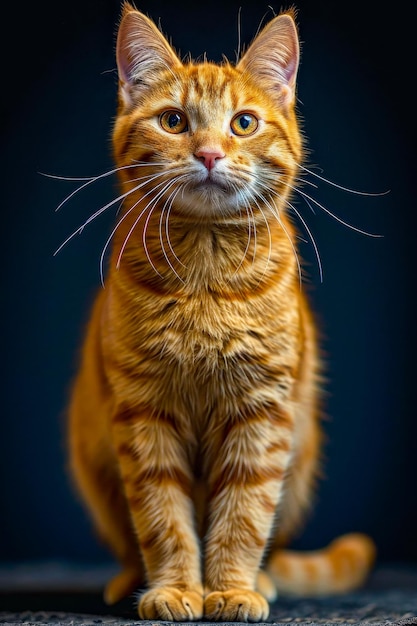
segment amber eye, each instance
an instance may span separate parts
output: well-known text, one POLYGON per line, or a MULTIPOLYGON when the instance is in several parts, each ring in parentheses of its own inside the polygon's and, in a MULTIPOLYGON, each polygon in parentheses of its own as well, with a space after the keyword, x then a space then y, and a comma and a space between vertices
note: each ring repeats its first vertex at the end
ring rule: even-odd
POLYGON ((242 136, 247 136, 253 134, 257 130, 258 126, 258 120, 253 114, 247 113, 240 113, 234 117, 231 123, 231 128, 234 134, 242 136))
POLYGON ((160 115, 159 121, 162 128, 167 132, 174 134, 178 134, 184 132, 188 130, 188 126, 187 119, 184 113, 176 110, 167 110, 160 115))

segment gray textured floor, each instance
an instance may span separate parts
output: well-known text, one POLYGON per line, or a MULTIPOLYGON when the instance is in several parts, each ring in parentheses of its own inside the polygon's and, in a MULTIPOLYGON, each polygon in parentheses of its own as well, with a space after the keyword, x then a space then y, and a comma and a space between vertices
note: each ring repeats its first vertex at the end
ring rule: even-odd
MULTIPOLYGON (((32 624, 41 625, 62 624, 74 626, 108 624, 114 626, 139 623, 144 626, 154 626, 154 622, 139 621, 135 612, 134 598, 130 598, 110 609, 102 602, 100 590, 103 581, 107 579, 109 573, 108 569, 69 568, 65 565, 49 564, 41 568, 24 566, 0 569, 0 624, 32 624)), ((365 588, 354 593, 330 598, 301 600, 282 597, 272 605, 268 623, 282 625, 291 623, 300 626, 329 625, 346 626, 371 624, 375 626, 394 624, 400 626, 417 625, 417 566, 398 565, 377 568, 365 588)), ((157 622, 162 626, 171 622, 157 622)))

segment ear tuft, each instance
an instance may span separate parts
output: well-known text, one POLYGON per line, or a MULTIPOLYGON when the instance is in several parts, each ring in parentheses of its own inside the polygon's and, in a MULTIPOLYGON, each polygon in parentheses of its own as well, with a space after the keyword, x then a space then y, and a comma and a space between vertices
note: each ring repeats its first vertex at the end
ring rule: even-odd
POLYGON ((280 14, 271 20, 257 36, 237 66, 241 70, 253 74, 271 94, 279 99, 280 103, 285 107, 291 106, 295 100, 296 79, 299 62, 299 43, 295 19, 295 10, 291 9, 286 13, 280 14))
POLYGON ((142 13, 136 10, 130 2, 125 1, 122 10, 122 16, 118 31, 117 39, 116 54, 121 96, 124 103, 128 105, 132 103, 132 90, 138 85, 150 85, 154 77, 161 71, 180 65, 179 59, 166 39, 153 22, 142 13))
POLYGON ((122 5, 122 12, 121 17, 123 18, 128 12, 135 11, 137 10, 135 6, 129 1, 128 0, 124 0, 123 4, 122 5))

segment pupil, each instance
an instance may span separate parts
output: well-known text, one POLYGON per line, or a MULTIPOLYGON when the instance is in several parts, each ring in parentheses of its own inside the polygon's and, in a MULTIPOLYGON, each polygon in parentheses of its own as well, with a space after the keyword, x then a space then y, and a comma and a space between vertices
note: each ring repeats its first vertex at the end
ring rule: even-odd
POLYGON ((172 128, 176 127, 180 122, 180 116, 176 113, 174 113, 169 116, 168 121, 169 127, 172 128))
POLYGON ((249 126, 251 122, 251 120, 250 116, 246 115, 240 118, 240 124, 243 130, 246 130, 249 126))

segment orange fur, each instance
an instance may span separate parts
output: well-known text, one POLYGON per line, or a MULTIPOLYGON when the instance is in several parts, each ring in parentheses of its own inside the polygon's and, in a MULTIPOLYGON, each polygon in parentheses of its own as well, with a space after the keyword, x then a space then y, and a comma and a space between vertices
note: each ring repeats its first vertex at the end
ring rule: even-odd
POLYGON ((303 151, 294 108, 298 50, 297 34, 291 12, 274 18, 257 37, 238 64, 182 63, 151 21, 126 3, 118 33, 119 107, 113 137, 123 205, 114 237, 105 288, 98 294, 88 326, 81 363, 71 399, 69 436, 72 473, 98 530, 124 568, 107 586, 104 597, 114 603, 146 580, 149 589, 139 598, 139 616, 149 619, 190 620, 200 619, 255 621, 267 619, 268 603, 276 588, 299 593, 332 593, 361 584, 374 557, 371 541, 359 535, 346 536, 319 553, 301 556, 280 549, 299 525, 310 501, 320 461, 320 370, 315 323, 299 280, 294 226, 288 218, 287 204, 303 151))

